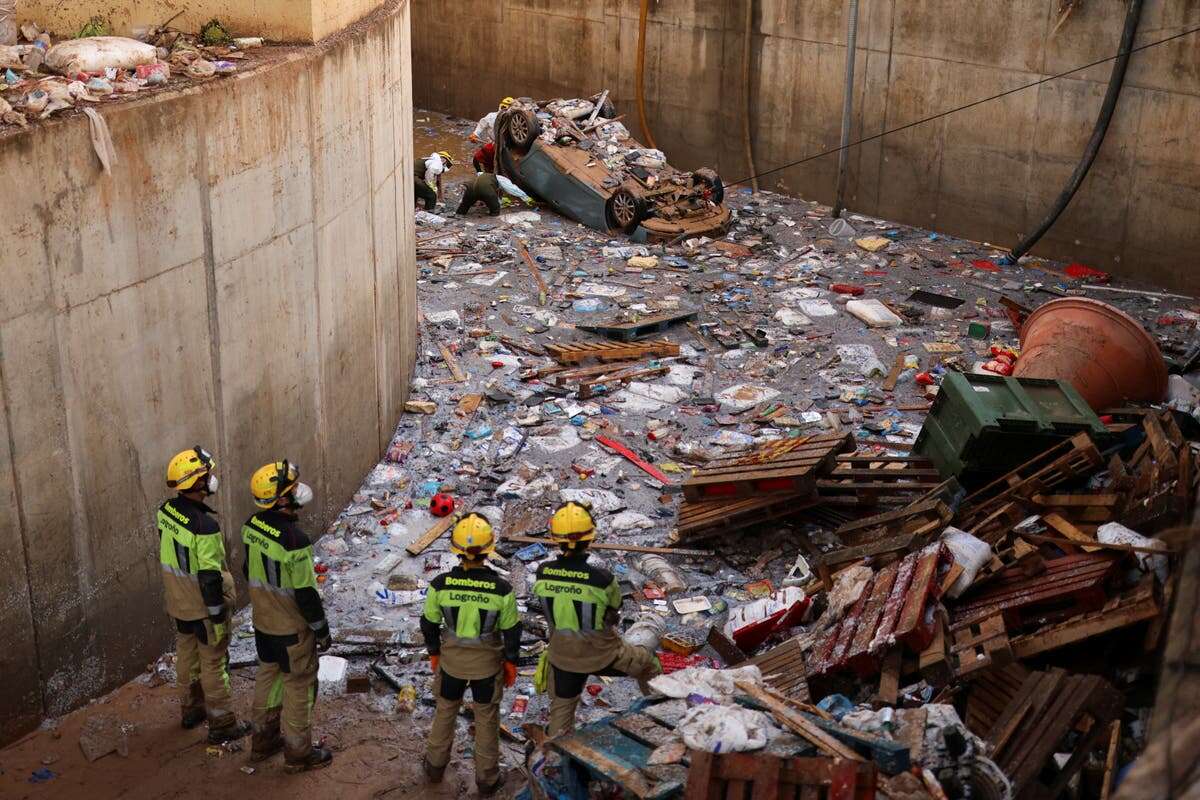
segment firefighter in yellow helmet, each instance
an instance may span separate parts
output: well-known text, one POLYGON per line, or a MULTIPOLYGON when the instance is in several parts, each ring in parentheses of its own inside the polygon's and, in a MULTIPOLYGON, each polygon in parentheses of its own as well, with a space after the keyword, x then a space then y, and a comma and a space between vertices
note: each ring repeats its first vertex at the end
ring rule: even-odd
POLYGON ((176 631, 176 667, 181 706, 181 725, 189 730, 208 718, 208 742, 217 744, 245 737, 250 731, 248 723, 238 721, 232 709, 228 669, 229 617, 235 605, 234 585, 226 564, 225 543, 215 512, 204 501, 217 491, 216 460, 199 445, 174 455, 167 467, 166 484, 178 494, 161 505, 157 513, 160 564, 164 583, 165 610, 174 620, 176 631))
POLYGON ((545 652, 546 664, 540 665, 550 694, 548 735, 556 736, 573 730, 576 707, 589 675, 636 677, 644 693, 648 690, 647 681, 662 672, 654 648, 629 645, 623 640, 616 630, 622 599, 618 583, 610 571, 588 561, 587 546, 595 537, 595 524, 589 506, 571 501, 563 504, 554 513, 550 522, 550 538, 560 546, 561 556, 538 567, 533 593, 539 600, 550 631, 549 647, 545 652))
POLYGON ((470 141, 476 143, 493 142, 495 125, 498 114, 508 109, 516 102, 513 97, 509 96, 502 99, 498 105, 498 110, 490 112, 480 119, 469 137, 470 141))
POLYGON ((434 578, 428 588, 420 625, 435 676, 433 685, 436 707, 423 765, 430 782, 440 782, 450 758, 458 712, 468 686, 471 690, 475 730, 475 767, 477 788, 482 796, 495 793, 502 781, 499 766, 499 706, 503 688, 514 685, 522 629, 512 586, 486 565, 487 555, 495 550, 495 535, 488 519, 478 512, 471 512, 458 519, 451 536, 451 551, 460 557, 460 565, 434 578))
POLYGON ((317 586, 311 541, 298 524, 298 512, 313 499, 312 489, 301 481, 298 465, 285 460, 264 465, 251 477, 250 486, 255 505, 260 509, 241 528, 245 552, 244 572, 249 585, 258 662, 254 693, 254 726, 251 760, 264 760, 283 749, 287 772, 322 768, 332 762, 332 753, 312 743, 312 714, 316 696, 319 653, 329 650, 332 638, 317 586))

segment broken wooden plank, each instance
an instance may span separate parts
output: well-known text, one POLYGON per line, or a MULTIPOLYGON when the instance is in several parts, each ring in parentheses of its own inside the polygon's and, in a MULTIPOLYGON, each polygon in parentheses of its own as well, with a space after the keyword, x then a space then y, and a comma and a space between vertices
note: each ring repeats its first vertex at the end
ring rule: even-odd
POLYGON ((439 349, 444 362, 450 370, 453 380, 460 383, 467 381, 467 377, 459 365, 455 356, 448 346, 444 344, 439 344, 439 349))
POLYGON ((440 519, 436 522, 420 537, 405 548, 408 553, 413 556, 417 556, 427 548, 447 531, 448 531, 455 521, 454 515, 449 515, 440 519))
POLYGON ((457 405, 455 412, 457 416, 464 418, 469 418, 476 412, 482 401, 483 395, 479 393, 469 393, 462 396, 457 405))

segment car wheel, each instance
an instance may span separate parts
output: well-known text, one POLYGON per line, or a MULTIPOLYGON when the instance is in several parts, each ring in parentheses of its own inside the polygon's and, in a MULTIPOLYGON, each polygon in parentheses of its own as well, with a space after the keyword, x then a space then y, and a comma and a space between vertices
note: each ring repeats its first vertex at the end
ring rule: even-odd
POLYGON ((724 196, 724 188, 722 180, 716 172, 709 168, 703 168, 693 173, 692 178, 692 182, 693 186, 704 186, 710 191, 712 201, 717 204, 722 204, 724 196))
POLYGON ((537 139, 541 132, 540 124, 534 115, 524 110, 516 110, 508 115, 506 123, 506 135, 508 143, 519 150, 528 150, 537 139))
POLYGON ((610 228, 621 231, 626 234, 632 234, 636 229, 644 217, 646 212, 644 201, 625 188, 618 188, 606 202, 605 208, 606 218, 610 228))

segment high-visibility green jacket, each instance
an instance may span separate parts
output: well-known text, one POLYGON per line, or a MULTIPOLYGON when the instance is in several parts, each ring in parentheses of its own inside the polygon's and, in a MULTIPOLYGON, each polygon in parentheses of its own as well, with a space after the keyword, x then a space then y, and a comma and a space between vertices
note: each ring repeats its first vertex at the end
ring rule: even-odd
POLYGON ((173 618, 184 621, 222 618, 226 611, 226 586, 232 594, 232 578, 227 571, 224 539, 213 510, 204 503, 180 495, 163 503, 157 513, 157 524, 160 540, 159 556, 164 583, 164 603, 166 611, 173 618))
POLYGON ((487 566, 469 569, 459 566, 434 578, 428 588, 420 624, 429 654, 440 656, 440 667, 453 677, 470 680, 487 678, 499 673, 501 659, 515 663, 519 657, 521 627, 515 594, 511 585, 487 566))
POLYGON ((550 630, 549 661, 561 670, 584 673, 594 672, 609 666, 620 650, 621 639, 615 628, 622 600, 618 581, 608 570, 590 563, 586 552, 573 552, 540 565, 532 592, 539 599, 550 630))
POLYGON ((241 530, 245 551, 244 573, 248 581, 253 612, 253 627, 262 633, 279 636, 295 635, 308 628, 321 634, 328 627, 317 585, 311 542, 292 515, 275 509, 258 513, 250 517, 241 530))

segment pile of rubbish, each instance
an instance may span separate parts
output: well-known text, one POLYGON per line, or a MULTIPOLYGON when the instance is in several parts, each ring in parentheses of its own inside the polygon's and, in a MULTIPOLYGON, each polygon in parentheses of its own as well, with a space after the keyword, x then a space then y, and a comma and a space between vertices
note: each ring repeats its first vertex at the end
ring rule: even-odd
POLYGON ((214 19, 195 36, 164 27, 154 29, 140 39, 102 35, 103 25, 96 21, 81 31, 79 37, 55 41, 50 34, 31 22, 20 27, 20 42, 0 45, 0 125, 25 127, 31 119, 44 119, 56 113, 102 102, 166 85, 184 85, 238 72, 249 50, 264 45, 261 38, 234 38, 214 19))
MULTIPOLYGON (((525 626, 518 684, 502 701, 505 763, 523 771, 530 797, 708 797, 759 784, 768 796, 955 798, 1108 797, 1145 745, 1169 605, 1195 510, 1200 422, 1198 300, 1115 283, 1103 274, 1036 260, 1015 266, 981 245, 861 216, 832 222, 825 208, 765 191, 728 197, 735 218, 727 235, 652 247, 628 244, 545 212, 520 211, 485 220, 418 212, 420 343, 410 402, 386 454, 318 545, 320 580, 336 646, 323 662, 323 692, 358 692, 381 713, 428 718, 431 676, 416 626, 427 581, 456 563, 448 544, 448 506, 485 513, 503 538, 492 563, 515 586, 525 626), (553 552, 544 535, 550 510, 565 500, 590 502, 599 526, 591 557, 616 574, 626 599, 622 627, 650 617, 660 622, 662 675, 644 699, 631 679, 593 678, 583 694, 576 733, 545 741, 546 696, 533 691, 533 671, 547 635, 529 595, 532 575, 553 552), (1036 344, 1080 327, 1069 343, 1098 349, 1068 358, 1047 357, 1036 344)), ((233 661, 253 664, 253 632, 242 626, 233 661)), ((442 133, 464 136, 471 126, 456 121, 442 133)))

